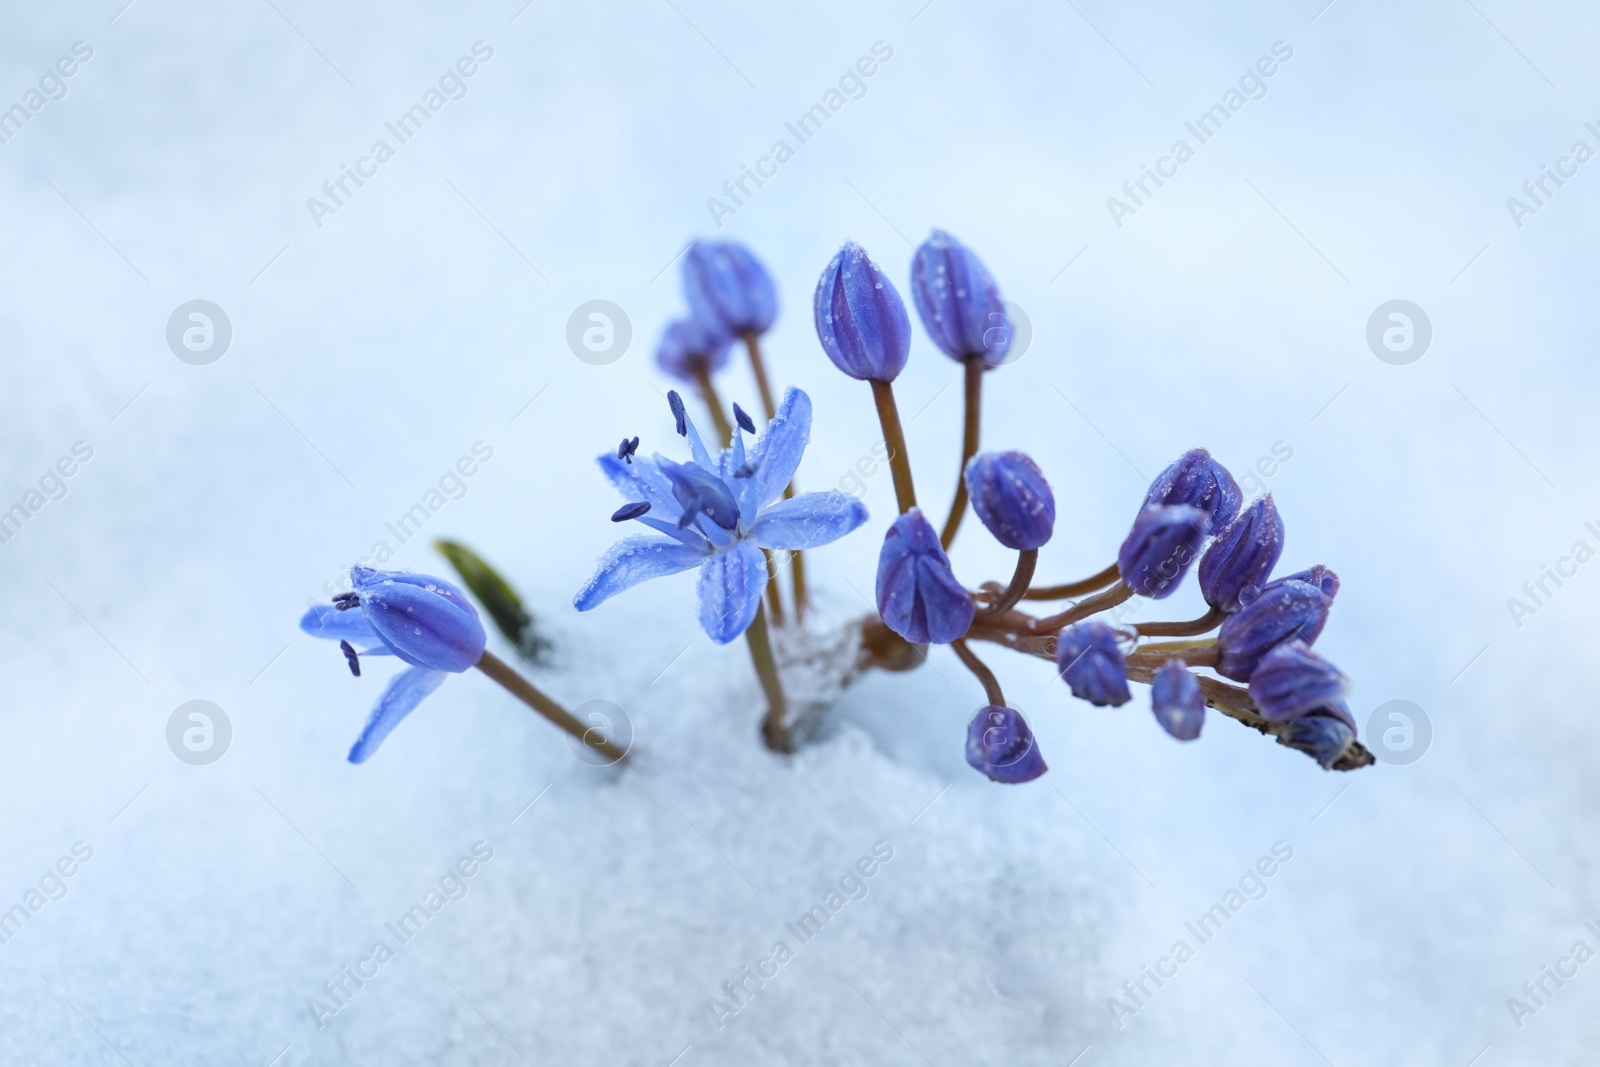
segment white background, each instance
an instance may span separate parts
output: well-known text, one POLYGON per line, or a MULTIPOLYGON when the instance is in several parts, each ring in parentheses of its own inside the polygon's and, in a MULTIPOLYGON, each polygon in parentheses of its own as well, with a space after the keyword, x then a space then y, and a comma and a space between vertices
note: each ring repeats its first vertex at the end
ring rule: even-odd
MULTIPOLYGON (((909 2, 740 6, 690 0, 413 6, 116 1, 8 11, 0 37, 0 106, 16 101, 80 39, 95 55, 0 153, 0 506, 10 507, 80 439, 94 456, 1 552, 0 906, 9 907, 77 840, 94 856, 0 952, 0 1047, 8 1064, 602 1063, 1415 1064, 1587 1063, 1600 1030, 1600 963, 1590 963, 1519 1029, 1505 1005, 1596 920, 1592 562, 1517 627, 1505 603, 1600 521, 1593 473, 1596 162, 1517 228, 1505 202, 1600 120, 1593 11, 1485 1, 1230 6, 909 2), (822 740, 790 760, 759 748, 759 694, 743 648, 712 646, 693 623, 692 576, 657 581, 581 617, 569 600, 617 529, 592 457, 628 433, 667 453, 676 445, 650 348, 681 302, 673 259, 692 235, 747 241, 779 279, 781 317, 767 344, 776 378, 808 389, 818 416, 800 485, 831 488, 878 438, 868 392, 825 362, 809 321, 810 288, 840 241, 861 240, 903 288, 912 246, 938 225, 973 245, 1034 325, 1029 352, 988 379, 986 444, 1029 450, 1052 479, 1060 516, 1040 574, 1067 581, 1108 563, 1151 476, 1183 449, 1204 443, 1239 474, 1281 441, 1294 453, 1269 482, 1288 525, 1284 570, 1327 562, 1344 582, 1321 648, 1354 677, 1356 718, 1397 697, 1425 708, 1435 737, 1421 762, 1334 775, 1223 718, 1182 746, 1154 726, 1144 691, 1118 711, 1073 703, 1045 665, 986 654, 1033 723, 1052 771, 1024 788, 995 787, 964 766, 960 744, 981 691, 944 650, 914 675, 872 676, 845 694, 822 740), (559 735, 476 674, 448 680, 362 768, 343 760, 390 666, 352 680, 335 648, 297 633, 296 616, 479 440, 495 455, 397 558, 401 566, 442 573, 427 540, 459 535, 506 569, 559 645, 548 687, 571 705, 603 697, 628 709, 639 753, 625 774, 580 765, 559 735), (472 885, 319 1031, 305 1004, 478 839, 496 851, 472 885), (705 1005, 878 840, 895 859, 720 1032, 705 1005), (469 85, 320 229, 305 205, 479 39, 495 51, 469 85), (718 233, 705 204, 881 39, 894 58, 718 233), (1120 229, 1105 205, 1278 40, 1294 49, 1267 87, 1120 229), (1294 859, 1121 1030, 1106 1005, 1279 840, 1294 859), (166 748, 168 715, 197 697, 226 708, 235 736, 220 763, 191 768, 166 748), (596 297, 625 307, 635 340, 620 362, 591 367, 565 346, 568 314, 596 297), (180 363, 163 338, 173 308, 200 297, 226 309, 235 337, 214 365, 180 363), (1425 308, 1435 339, 1420 362, 1388 366, 1364 342, 1370 312, 1397 297, 1425 308)), ((960 446, 958 371, 919 330, 899 391, 921 493, 942 514, 960 446)), ((810 559, 824 622, 859 615, 894 494, 885 471, 869 480, 870 526, 810 559)), ((968 584, 1006 575, 1010 560, 969 519, 953 558, 968 584)), ((1141 617, 1197 614, 1193 588, 1141 617)), ((755 390, 739 365, 723 389, 753 410, 755 390)))

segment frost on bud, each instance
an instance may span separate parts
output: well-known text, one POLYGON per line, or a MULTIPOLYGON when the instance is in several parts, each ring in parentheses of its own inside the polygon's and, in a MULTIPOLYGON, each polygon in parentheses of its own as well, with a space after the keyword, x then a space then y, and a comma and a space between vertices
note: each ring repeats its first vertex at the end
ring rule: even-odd
POLYGON ((1241 592, 1264 585, 1282 553, 1284 527, 1271 495, 1267 495, 1252 504, 1217 536, 1201 560, 1197 574, 1202 593, 1208 605, 1228 612, 1239 610, 1241 592))
POLYGON ((1225 620, 1218 634, 1217 647, 1219 654, 1217 673, 1236 681, 1248 681, 1262 659, 1277 646, 1291 640, 1312 644, 1326 623, 1331 601, 1320 588, 1299 580, 1274 583, 1225 620))
POLYGON ((1123 581, 1138 594, 1155 599, 1165 598, 1177 590, 1189 568, 1196 559, 1209 527, 1209 519, 1202 509, 1188 505, 1150 506, 1140 513, 1118 554, 1118 565, 1123 581))
POLYGON ((1210 516, 1212 529, 1223 529, 1239 514, 1243 496, 1233 476, 1203 448, 1195 448, 1185 453, 1161 473, 1151 484, 1145 500, 1145 507, 1183 504, 1198 507, 1210 516))
POLYGON ((965 754, 968 764, 994 781, 1009 784, 1018 784, 1038 778, 1048 770, 1030 727, 1020 713, 1008 707, 989 705, 980 709, 968 725, 965 754))
POLYGON ((1102 621, 1084 621, 1063 629, 1057 639, 1057 670, 1075 696, 1097 706, 1120 706, 1132 699, 1128 686, 1126 662, 1113 629, 1102 621))
POLYGON ((1302 641, 1294 640, 1280 645, 1262 657, 1249 679, 1249 692, 1262 717, 1272 721, 1283 722, 1302 716, 1326 705, 1340 701, 1349 693, 1349 680, 1337 668, 1302 641))
POLYGON ((936 230, 917 250, 912 261, 911 292, 924 327, 941 351, 957 361, 979 356, 990 369, 1001 365, 1013 342, 1011 324, 997 285, 985 266, 972 251, 945 231, 936 230))
POLYGON ((964 477, 970 501, 980 520, 1003 546, 1016 550, 1037 549, 1050 540, 1055 520, 1055 501, 1050 487, 1036 464, 1021 451, 979 453, 969 461, 964 477))
POLYGON ((880 555, 876 584, 878 613, 889 628, 913 644, 946 643, 959 639, 967 632, 975 614, 975 604, 966 589, 955 577, 935 531, 919 509, 914 508, 899 517, 888 529, 880 555))
POLYGON ((893 381, 905 366, 910 348, 910 323, 904 304, 897 290, 859 244, 847 243, 822 272, 814 298, 814 322, 819 339, 830 360, 844 373, 859 380, 893 381))

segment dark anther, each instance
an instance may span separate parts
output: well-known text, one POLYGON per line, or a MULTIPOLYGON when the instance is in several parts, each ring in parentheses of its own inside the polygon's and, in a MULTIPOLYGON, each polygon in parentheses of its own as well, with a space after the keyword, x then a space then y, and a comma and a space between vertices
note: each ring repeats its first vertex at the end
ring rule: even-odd
POLYGON ((333 597, 333 603, 337 610, 343 611, 355 608, 359 606, 359 595, 353 592, 348 592, 339 594, 333 597))
POLYGON ((754 463, 748 461, 733 471, 733 477, 737 479, 749 478, 755 474, 757 469, 754 463))
POLYGON ((617 451, 617 457, 631 464, 639 446, 640 438, 636 436, 631 439, 625 438, 621 442, 617 451))
POLYGON ((667 395, 670 407, 675 419, 675 432, 681 436, 687 436, 687 418, 684 404, 680 395, 674 390, 670 390, 667 395))
POLYGON ((624 505, 611 515, 611 521, 616 522, 626 521, 640 517, 651 510, 651 504, 647 502, 635 502, 624 505))
POLYGON ((360 666, 358 656, 356 650, 345 640, 340 640, 340 647, 349 665, 352 674, 356 677, 360 677, 360 666))
POLYGON ((733 405, 733 410, 737 424, 741 428, 746 432, 755 434, 755 425, 750 415, 746 412, 735 402, 733 405))

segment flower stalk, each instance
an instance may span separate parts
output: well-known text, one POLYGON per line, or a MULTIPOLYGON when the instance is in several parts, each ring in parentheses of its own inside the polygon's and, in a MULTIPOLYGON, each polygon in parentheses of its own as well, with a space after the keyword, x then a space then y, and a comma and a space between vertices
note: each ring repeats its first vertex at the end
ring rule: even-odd
POLYGON ((536 712, 592 750, 604 754, 612 763, 621 762, 627 757, 627 751, 585 725, 563 706, 545 694, 486 649, 476 665, 478 669, 536 712))
POLYGON ((891 383, 876 379, 870 379, 875 404, 889 454, 889 460, 899 513, 904 514, 917 506, 905 439, 891 383))
POLYGON ((986 367, 984 358, 980 355, 968 355, 963 359, 965 396, 962 453, 958 470, 956 491, 950 511, 940 535, 941 545, 948 550, 960 526, 968 505, 968 492, 965 476, 967 464, 977 452, 980 442, 981 398, 983 378, 986 367))
POLYGON ((777 752, 793 752, 794 744, 788 726, 787 702, 773 652, 764 611, 758 609, 755 619, 745 632, 746 641, 761 685, 767 700, 768 708, 762 722, 762 737, 768 748, 777 752))

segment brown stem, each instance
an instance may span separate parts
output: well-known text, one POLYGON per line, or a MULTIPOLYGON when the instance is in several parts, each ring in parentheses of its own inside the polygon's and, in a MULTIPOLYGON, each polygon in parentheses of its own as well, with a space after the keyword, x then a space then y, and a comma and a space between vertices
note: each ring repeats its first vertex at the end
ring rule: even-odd
MULTIPOLYGON (((1291 724, 1268 721, 1261 717, 1247 689, 1197 674, 1196 679, 1208 706, 1258 731, 1281 741, 1291 724)), ((1055 657, 1053 642, 1049 649, 1028 646, 1041 639, 1024 638, 1002 631, 984 631, 974 628, 967 636, 971 639, 992 641, 1034 657, 1053 661, 1055 657)), ((1349 771, 1372 765, 1376 761, 1370 750, 1358 741, 1353 741, 1344 755, 1331 766, 1334 770, 1349 771)), ((1157 668, 1130 664, 1127 673, 1129 680, 1147 684, 1153 681, 1157 668)))
POLYGON ((1026 591, 1035 571, 1038 555, 1038 549, 1019 550, 1016 567, 1010 584, 993 605, 977 614, 976 619, 986 619, 1003 614, 1020 601, 1026 591))
POLYGON ((1148 648, 1138 649, 1126 657, 1126 663, 1131 668, 1136 666, 1158 669, 1170 662, 1176 662, 1192 667, 1202 666, 1207 667, 1215 667, 1219 657, 1219 651, 1213 646, 1209 648, 1193 648, 1175 651, 1154 651, 1148 648))
POLYGON ((732 440, 733 430, 725 412, 711 378, 709 368, 703 363, 697 361, 693 365, 693 374, 703 402, 708 409, 720 439, 722 447, 730 447, 732 440))
POLYGON ((1133 596, 1135 592, 1125 583, 1119 580, 1116 584, 1101 592, 1086 598, 1061 613, 1033 621, 1029 628, 1035 631, 1056 631, 1066 626, 1121 604, 1133 596))
POLYGON ((587 747, 603 753, 615 763, 623 760, 628 752, 587 727, 568 710, 536 688, 518 673, 486 649, 476 666, 498 684, 587 747))
POLYGON ((759 343, 759 335, 753 332, 741 335, 745 345, 766 416, 769 421, 774 417, 776 409, 759 343))
POLYGON ((899 512, 904 514, 917 506, 904 435, 894 397, 891 383, 874 379, 869 379, 886 445, 889 451, 889 459, 899 512))
MULTIPOLYGON (((792 585, 792 592, 796 621, 801 621, 805 610, 808 605, 807 589, 803 561, 802 552, 794 549, 790 554, 792 585)), ((792 483, 788 495, 792 495, 792 483)))
POLYGON ((745 634, 753 662, 768 703, 768 708, 762 723, 762 736, 768 748, 781 752, 793 752, 793 740, 787 727, 787 704, 772 649, 764 611, 759 607, 755 618, 745 634))
POLYGON ((965 402, 962 457, 958 469, 956 490, 950 511, 940 536, 941 546, 948 551, 964 516, 968 502, 968 493, 964 473, 968 463, 978 450, 980 437, 981 391, 986 364, 982 356, 969 356, 964 360, 965 390, 965 402))
POLYGON ((1007 706, 1003 692, 995 675, 968 647, 964 640, 956 640, 951 643, 950 647, 967 668, 975 675, 985 690, 986 698, 990 705, 1002 707, 1007 706))
POLYGON ((1181 641, 1149 642, 1141 646, 1135 651, 1146 652, 1173 652, 1200 649, 1214 648, 1217 643, 1215 638, 1196 641, 1181 641))
POLYGON ((1139 636, 1193 636, 1206 633, 1219 626, 1226 614, 1219 608, 1213 607, 1204 615, 1193 620, 1169 622, 1136 623, 1133 628, 1139 636))
POLYGON ((1086 579, 1076 582, 1030 589, 1025 595, 1025 600, 1053 600, 1066 599, 1085 595, 1102 589, 1116 581, 1120 576, 1118 565, 1114 563, 1104 570, 1086 579))

